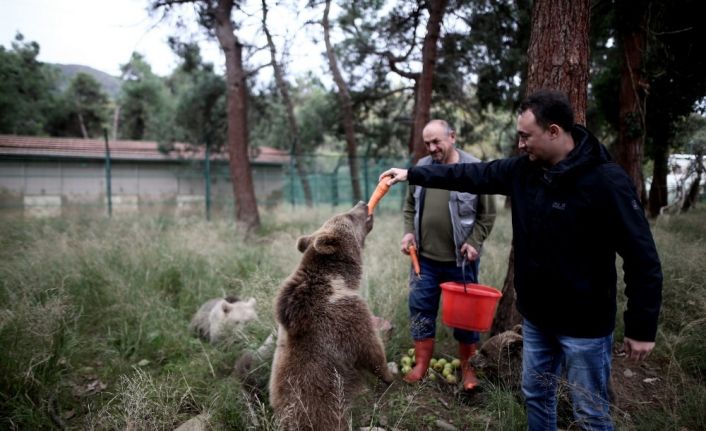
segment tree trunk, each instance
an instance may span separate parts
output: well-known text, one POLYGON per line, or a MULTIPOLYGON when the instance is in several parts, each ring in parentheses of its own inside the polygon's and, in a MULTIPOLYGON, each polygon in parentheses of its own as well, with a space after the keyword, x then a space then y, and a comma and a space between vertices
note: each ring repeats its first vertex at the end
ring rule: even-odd
POLYGON ((339 69, 336 57, 330 41, 330 25, 329 20, 330 0, 326 0, 326 4, 322 23, 324 31, 324 38, 329 66, 335 82, 338 88, 338 96, 342 111, 342 122, 345 134, 346 143, 351 179, 353 198, 354 202, 360 201, 362 198, 357 155, 357 145, 355 136, 354 121, 351 98, 346 84, 339 69))
POLYGON ((619 36, 623 58, 621 73, 619 95, 619 134, 616 151, 616 160, 625 170, 632 180, 644 206, 647 202, 647 195, 645 189, 642 165, 644 154, 646 100, 647 96, 647 85, 643 70, 643 59, 645 54, 646 38, 646 7, 640 2, 632 7, 643 8, 630 14, 621 15, 626 17, 635 16, 635 22, 620 25, 619 36))
POLYGON ((445 10, 447 4, 447 0, 433 0, 429 2, 429 19, 427 23, 426 32, 422 48, 422 70, 421 75, 417 83, 416 88, 414 119, 411 143, 413 147, 410 149, 413 156, 413 163, 426 155, 427 151, 422 138, 422 132, 424 127, 430 120, 430 109, 432 94, 432 87, 437 55, 437 47, 440 34, 440 29, 445 10))
POLYGON ((295 166, 302 185, 306 206, 311 208, 313 204, 312 192, 307 175, 302 153, 298 126, 294 112, 293 104, 290 97, 287 83, 284 77, 284 72, 276 57, 276 49, 267 24, 267 16, 268 10, 266 0, 262 0, 262 9, 263 15, 262 22, 268 45, 276 84, 286 110, 288 124, 290 132, 290 138, 293 145, 292 151, 295 162, 295 166))
MULTIPOLYGON (((526 91, 528 95, 540 89, 552 89, 562 91, 566 93, 574 109, 576 123, 585 124, 587 100, 590 0, 568 2, 564 0, 537 0, 534 4, 530 42, 528 50, 528 71, 526 91)), ((491 330, 491 335, 504 331, 521 322, 521 314, 510 311, 515 308, 514 275, 514 246, 510 252, 507 275, 503 287, 503 296, 498 307, 499 311, 491 330)))
POLYGON ((78 116, 79 123, 83 138, 88 139, 89 138, 82 113, 78 112, 77 114, 78 116))
POLYGON ((234 34, 234 28, 230 18, 234 0, 218 0, 218 5, 213 11, 215 33, 225 57, 227 92, 227 135, 229 151, 229 165, 234 197, 236 221, 243 224, 243 229, 247 232, 260 227, 260 220, 254 190, 248 152, 248 143, 245 75, 242 64, 242 46, 234 34))
POLYGON ((539 0, 534 3, 531 35, 528 53, 528 80, 526 90, 528 95, 540 89, 556 89, 566 93, 574 108, 576 123, 585 124, 587 101, 588 70, 590 1, 584 0, 569 2, 562 0, 539 0))
POLYGON ((113 119, 113 123, 112 138, 113 141, 117 140, 118 136, 118 132, 120 117, 120 113, 121 105, 116 105, 115 107, 113 119))
MULTIPOLYGON (((652 153, 653 157, 653 176, 649 192, 648 207, 648 212, 650 217, 655 218, 659 216, 662 207, 667 206, 668 202, 667 176, 668 174, 668 145, 659 145, 654 148, 652 153)), ((656 135, 654 139, 660 139, 656 135)))
POLYGON ((698 200, 701 185, 702 175, 704 170, 703 163, 703 151, 699 149, 696 153, 694 163, 694 168, 696 175, 687 192, 681 209, 682 213, 688 211, 690 208, 695 207, 698 200))

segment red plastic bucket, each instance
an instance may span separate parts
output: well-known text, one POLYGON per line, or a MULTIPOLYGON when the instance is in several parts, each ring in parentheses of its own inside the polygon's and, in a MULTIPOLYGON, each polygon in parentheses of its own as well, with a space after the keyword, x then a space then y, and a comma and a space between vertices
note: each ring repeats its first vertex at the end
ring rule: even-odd
POLYGON ((500 291, 488 286, 477 284, 454 282, 445 282, 440 285, 442 292, 442 320, 444 324, 450 327, 481 332, 486 332, 490 330, 499 299, 502 295, 500 291))

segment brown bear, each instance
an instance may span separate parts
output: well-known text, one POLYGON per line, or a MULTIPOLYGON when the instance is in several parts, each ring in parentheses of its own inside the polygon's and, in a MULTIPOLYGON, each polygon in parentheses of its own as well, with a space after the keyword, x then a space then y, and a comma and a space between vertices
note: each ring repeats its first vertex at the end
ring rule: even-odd
POLYGON ((245 323, 253 320, 257 320, 257 314, 255 309, 256 301, 254 298, 250 298, 246 301, 242 301, 234 296, 229 296, 225 298, 215 298, 208 301, 202 305, 193 317, 189 327, 193 332, 201 338, 212 343, 216 343, 231 330, 236 328, 245 323))
POLYGON ((516 389, 520 388, 522 368, 522 350, 523 344, 522 325, 517 324, 512 329, 503 332, 491 337, 483 343, 477 354, 471 358, 471 362, 474 367, 488 376, 493 381, 504 384, 511 388, 516 389))
POLYGON ((359 294, 363 269, 362 260, 364 240, 373 227, 373 219, 368 214, 367 204, 361 202, 348 212, 333 216, 312 234, 299 238, 297 247, 303 254, 299 266, 282 284, 275 300, 275 315, 279 326, 269 385, 270 403, 283 430, 348 430, 349 402, 362 385, 362 371, 368 371, 388 384, 395 378, 387 366, 383 344, 374 326, 372 315, 365 300, 359 294))

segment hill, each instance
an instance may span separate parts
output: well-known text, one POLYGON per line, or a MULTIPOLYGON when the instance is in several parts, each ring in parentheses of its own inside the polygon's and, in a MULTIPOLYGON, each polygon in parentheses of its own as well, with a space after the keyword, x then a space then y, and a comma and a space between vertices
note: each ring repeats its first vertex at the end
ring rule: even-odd
POLYGON ((93 76, 101 85, 104 91, 108 94, 111 99, 116 99, 120 91, 121 85, 120 79, 107 73, 84 65, 64 64, 51 64, 61 71, 62 78, 60 84, 62 90, 66 88, 71 80, 79 73, 84 73, 93 76))

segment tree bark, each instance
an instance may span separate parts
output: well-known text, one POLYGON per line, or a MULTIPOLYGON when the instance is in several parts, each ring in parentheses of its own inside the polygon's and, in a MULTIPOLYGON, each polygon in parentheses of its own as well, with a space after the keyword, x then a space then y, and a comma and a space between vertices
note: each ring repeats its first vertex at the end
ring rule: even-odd
POLYGON ((425 36, 422 48, 422 71, 416 86, 416 90, 414 118, 410 151, 413 156, 413 163, 428 154, 422 138, 422 132, 424 127, 430 120, 430 109, 432 94, 432 87, 435 67, 437 58, 438 42, 440 35, 440 29, 448 0, 433 0, 429 2, 429 19, 427 23, 425 36))
POLYGON ((641 2, 631 2, 633 14, 624 14, 625 18, 636 16, 634 23, 624 23, 619 26, 619 38, 623 55, 619 93, 619 134, 616 151, 616 160, 625 170, 632 180, 643 205, 647 204, 647 199, 642 168, 644 153, 646 101, 647 97, 647 82, 643 70, 643 59, 645 54, 646 40, 646 6, 641 2))
POLYGON ((342 111, 342 124, 344 128, 351 180, 353 197, 354 202, 360 201, 362 198, 357 155, 357 145, 355 135, 354 122, 354 118, 351 98, 347 86, 339 69, 336 57, 330 41, 330 25, 329 20, 330 0, 326 0, 326 4, 322 24, 324 31, 324 38, 329 66, 338 90, 337 94, 342 111))
POLYGON ((306 206, 311 208, 313 205, 313 197, 305 166, 301 149, 299 130, 294 111, 294 109, 289 92, 288 85, 284 77, 284 72, 276 57, 276 49, 267 24, 267 17, 268 9, 266 0, 262 0, 262 9, 263 15, 262 22, 268 45, 276 84, 286 110, 288 125, 290 132, 292 144, 292 151, 295 162, 295 167, 301 182, 305 200, 306 206))
POLYGON ((587 101, 588 65, 589 42, 588 38, 590 13, 589 0, 570 2, 563 0, 539 0, 534 3, 530 44, 528 51, 528 79, 526 91, 527 96, 540 89, 556 89, 566 93, 574 108, 576 123, 585 124, 587 101))
POLYGON ((236 221, 242 223, 244 231, 249 232, 260 227, 260 221, 254 189, 248 151, 248 142, 245 74, 242 65, 242 46, 234 34, 234 28, 230 18, 234 0, 218 0, 218 4, 212 11, 214 19, 214 29, 218 40, 225 57, 227 92, 227 137, 228 141, 230 173, 234 195, 235 213, 236 221))
MULTIPOLYGON (((582 0, 571 2, 563 0, 536 0, 533 8, 532 27, 528 52, 528 70, 526 91, 528 95, 540 89, 554 89, 566 93, 574 109, 576 123, 585 124, 587 99, 589 44, 590 0, 582 0)), ((503 296, 498 307, 499 310, 491 329, 491 335, 507 330, 521 322, 521 314, 511 311, 515 308, 514 275, 514 248, 511 248, 506 278, 503 287, 503 296)))

